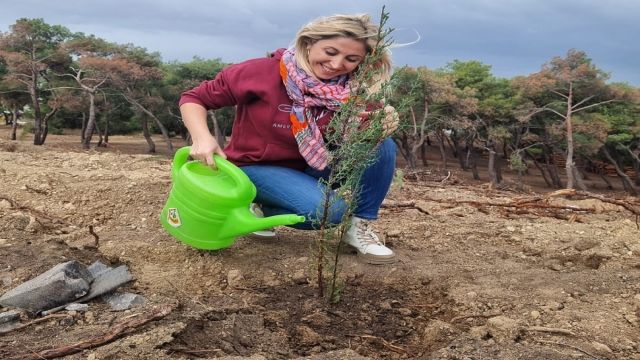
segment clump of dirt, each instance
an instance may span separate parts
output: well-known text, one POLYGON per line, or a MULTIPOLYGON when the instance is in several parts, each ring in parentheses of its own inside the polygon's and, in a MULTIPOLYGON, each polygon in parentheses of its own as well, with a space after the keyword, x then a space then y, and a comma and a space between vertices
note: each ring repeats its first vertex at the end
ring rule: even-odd
MULTIPOLYGON (((314 262, 310 254, 315 233, 278 227, 276 240, 258 240, 241 237, 230 248, 217 251, 201 251, 186 246, 167 234, 157 220, 171 187, 171 159, 165 155, 132 154, 118 150, 144 150, 144 142, 133 138, 111 137, 111 148, 79 152, 76 138, 56 136, 50 145, 34 146, 25 141, 0 141, 0 294, 62 262, 75 259, 88 265, 97 259, 108 265, 126 264, 136 279, 121 290, 141 294, 148 300, 142 308, 114 313, 99 298, 90 302, 88 312, 61 312, 55 317, 0 336, 0 358, 7 359, 104 336, 118 324, 142 317, 165 304, 180 304, 168 316, 128 331, 113 341, 68 357, 72 359, 160 359, 245 357, 254 359, 315 358, 339 356, 379 359, 572 359, 576 357, 602 359, 640 359, 640 234, 635 219, 619 206, 581 199, 557 199, 556 205, 592 208, 579 214, 566 209, 557 217, 487 205, 532 199, 540 194, 499 190, 472 181, 466 172, 424 172, 395 184, 375 226, 378 232, 397 253, 400 261, 387 267, 362 264, 353 253, 342 254, 341 275, 347 281, 339 303, 329 306, 317 298, 310 269, 314 262)), ((23 313, 23 324, 37 319, 36 315, 23 313)))

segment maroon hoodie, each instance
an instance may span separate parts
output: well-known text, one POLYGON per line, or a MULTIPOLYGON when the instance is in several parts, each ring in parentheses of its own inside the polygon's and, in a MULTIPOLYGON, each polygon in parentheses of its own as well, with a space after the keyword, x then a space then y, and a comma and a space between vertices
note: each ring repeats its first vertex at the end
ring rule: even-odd
MULTIPOLYGON (((212 80, 203 82, 193 89, 183 93, 179 104, 194 103, 202 105, 207 109, 216 109, 228 106, 236 106, 236 117, 233 124, 231 140, 224 149, 229 160, 239 166, 253 164, 268 164, 303 169, 307 166, 304 158, 300 155, 297 143, 292 133, 289 115, 292 102, 287 93, 279 73, 279 63, 284 49, 278 49, 271 57, 254 59, 226 67, 212 80)), ((324 131, 334 112, 324 109, 316 109, 313 113, 320 129, 324 131)))

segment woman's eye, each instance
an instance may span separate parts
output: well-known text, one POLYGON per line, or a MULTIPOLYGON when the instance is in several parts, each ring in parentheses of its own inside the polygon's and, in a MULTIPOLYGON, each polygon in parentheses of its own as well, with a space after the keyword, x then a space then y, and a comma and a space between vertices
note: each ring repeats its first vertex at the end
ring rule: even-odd
POLYGON ((334 56, 337 55, 337 52, 329 51, 325 51, 326 54, 330 56, 334 56))

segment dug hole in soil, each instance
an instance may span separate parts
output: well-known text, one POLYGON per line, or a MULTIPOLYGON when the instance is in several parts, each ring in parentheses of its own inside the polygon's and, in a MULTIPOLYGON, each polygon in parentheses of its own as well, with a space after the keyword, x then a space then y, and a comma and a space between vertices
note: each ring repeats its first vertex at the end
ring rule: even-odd
MULTIPOLYGON (((0 359, 11 359, 103 336, 119 324, 168 304, 175 308, 168 316, 130 330, 116 340, 66 357, 70 359, 194 359, 198 358, 273 359, 640 359, 640 282, 640 234, 635 219, 622 208, 593 199, 581 200, 554 199, 552 203, 592 209, 578 214, 563 213, 564 219, 492 206, 476 206, 464 202, 497 203, 540 195, 493 190, 487 186, 467 183, 454 171, 445 182, 441 173, 424 169, 418 177, 395 182, 375 227, 400 259, 394 265, 376 266, 361 263, 351 251, 342 254, 341 273, 346 285, 339 303, 330 307, 316 297, 311 250, 316 233, 280 227, 276 239, 258 240, 241 236, 232 247, 221 251, 199 251, 177 241, 165 232, 157 219, 171 187, 169 155, 133 154, 121 151, 132 138, 112 137, 112 148, 80 152, 77 139, 58 136, 42 147, 30 145, 28 139, 17 141, 0 140, 0 294, 62 262, 75 259, 87 265, 98 260, 110 266, 126 264, 136 280, 121 290, 143 295, 147 301, 144 306, 116 313, 98 299, 90 301, 88 312, 61 311, 60 316, 0 335, 0 359)), ((38 318, 23 313, 23 324, 38 318)))

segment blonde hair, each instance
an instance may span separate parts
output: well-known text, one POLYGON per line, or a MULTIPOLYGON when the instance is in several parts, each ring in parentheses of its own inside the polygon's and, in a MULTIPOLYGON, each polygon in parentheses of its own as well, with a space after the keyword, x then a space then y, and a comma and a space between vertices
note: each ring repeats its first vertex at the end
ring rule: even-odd
MULTIPOLYGON (((370 54, 375 47, 378 40, 379 26, 371 21, 371 17, 367 14, 360 14, 350 15, 338 14, 330 16, 317 18, 304 26, 298 31, 295 40, 295 58, 298 65, 309 74, 313 74, 308 56, 308 48, 317 41, 338 37, 345 37, 357 40, 362 41, 365 46, 367 54, 370 54)), ((372 64, 374 68, 380 70, 376 77, 371 82, 369 86, 377 89, 382 83, 390 78, 392 66, 390 53, 385 49, 380 59, 376 64, 372 64)))

